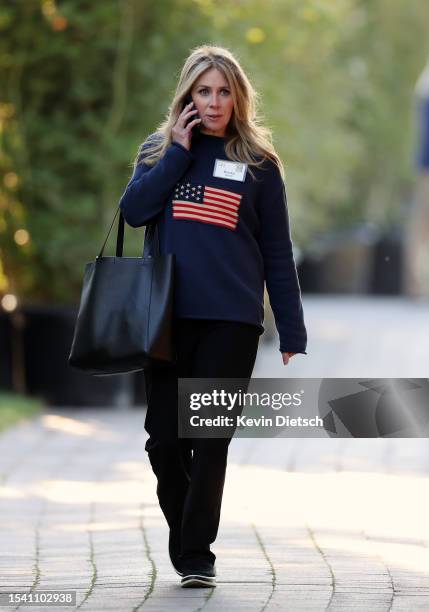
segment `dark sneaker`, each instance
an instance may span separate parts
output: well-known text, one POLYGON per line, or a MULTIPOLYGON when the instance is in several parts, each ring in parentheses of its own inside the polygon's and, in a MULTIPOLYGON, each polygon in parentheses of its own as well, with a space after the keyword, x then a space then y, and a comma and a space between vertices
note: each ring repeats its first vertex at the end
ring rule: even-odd
POLYGON ((175 532, 170 529, 169 540, 169 546, 168 544, 169 552, 169 557, 174 569, 178 575, 183 576, 183 573, 181 565, 180 554, 180 536, 177 536, 175 532))
POLYGON ((216 587, 216 569, 214 564, 209 561, 199 560, 187 560, 182 562, 183 576, 181 582, 181 587, 216 587))

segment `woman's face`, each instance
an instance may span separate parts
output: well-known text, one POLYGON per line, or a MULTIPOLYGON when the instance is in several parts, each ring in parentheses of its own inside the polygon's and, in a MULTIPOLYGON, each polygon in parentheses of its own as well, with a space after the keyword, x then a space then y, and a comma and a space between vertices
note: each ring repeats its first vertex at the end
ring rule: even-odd
POLYGON ((233 110, 233 101, 230 88, 226 79, 222 72, 215 68, 211 68, 204 73, 198 78, 193 87, 191 93, 195 106, 202 121, 199 125, 202 132, 208 134, 220 136, 225 136, 226 128, 230 120, 233 110))

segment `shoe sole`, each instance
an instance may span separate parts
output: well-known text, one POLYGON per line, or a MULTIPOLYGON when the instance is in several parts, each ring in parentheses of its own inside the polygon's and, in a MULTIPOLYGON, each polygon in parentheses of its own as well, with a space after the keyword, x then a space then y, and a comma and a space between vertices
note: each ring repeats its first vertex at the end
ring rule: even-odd
POLYGON ((211 577, 200 575, 189 575, 184 577, 181 582, 181 586, 186 588, 193 587, 216 587, 216 577, 211 577))

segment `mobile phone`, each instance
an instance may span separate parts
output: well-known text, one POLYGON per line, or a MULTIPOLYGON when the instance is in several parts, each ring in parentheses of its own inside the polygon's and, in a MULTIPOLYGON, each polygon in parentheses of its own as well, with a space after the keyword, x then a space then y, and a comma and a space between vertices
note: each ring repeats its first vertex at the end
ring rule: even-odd
MULTIPOLYGON (((198 136, 200 133, 200 128, 201 122, 199 123, 194 125, 191 131, 192 132, 192 136, 198 136)), ((192 121, 200 118, 198 112, 190 116, 185 125, 185 127, 192 121)), ((188 94, 185 99, 184 103, 183 108, 187 105, 193 102, 191 94, 188 94)), ((192 106, 191 109, 189 110, 192 110, 192 106)))

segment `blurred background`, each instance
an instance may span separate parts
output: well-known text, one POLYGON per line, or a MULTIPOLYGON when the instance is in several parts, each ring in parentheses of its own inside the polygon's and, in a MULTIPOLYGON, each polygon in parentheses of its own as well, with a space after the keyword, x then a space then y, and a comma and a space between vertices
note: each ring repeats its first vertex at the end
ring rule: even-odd
MULTIPOLYGON (((192 48, 204 42, 226 46, 236 54, 261 97, 261 114, 273 132, 274 143, 284 163, 291 227, 309 337, 308 354, 294 357, 285 371, 278 348, 278 339, 267 295, 266 320, 254 376, 424 376, 429 354, 429 68, 429 7, 425 0, 185 0, 107 0, 91 3, 80 0, 3 0, 0 9, 0 389, 3 408, 26 397, 32 405, 78 406, 140 406, 146 401, 142 374, 96 378, 73 370, 67 363, 80 296, 84 265, 98 254, 132 171, 132 163, 138 146, 165 116, 184 60, 192 48)), ((126 255, 141 255, 144 229, 126 228, 126 255)), ((105 253, 114 254, 115 225, 105 253)))

